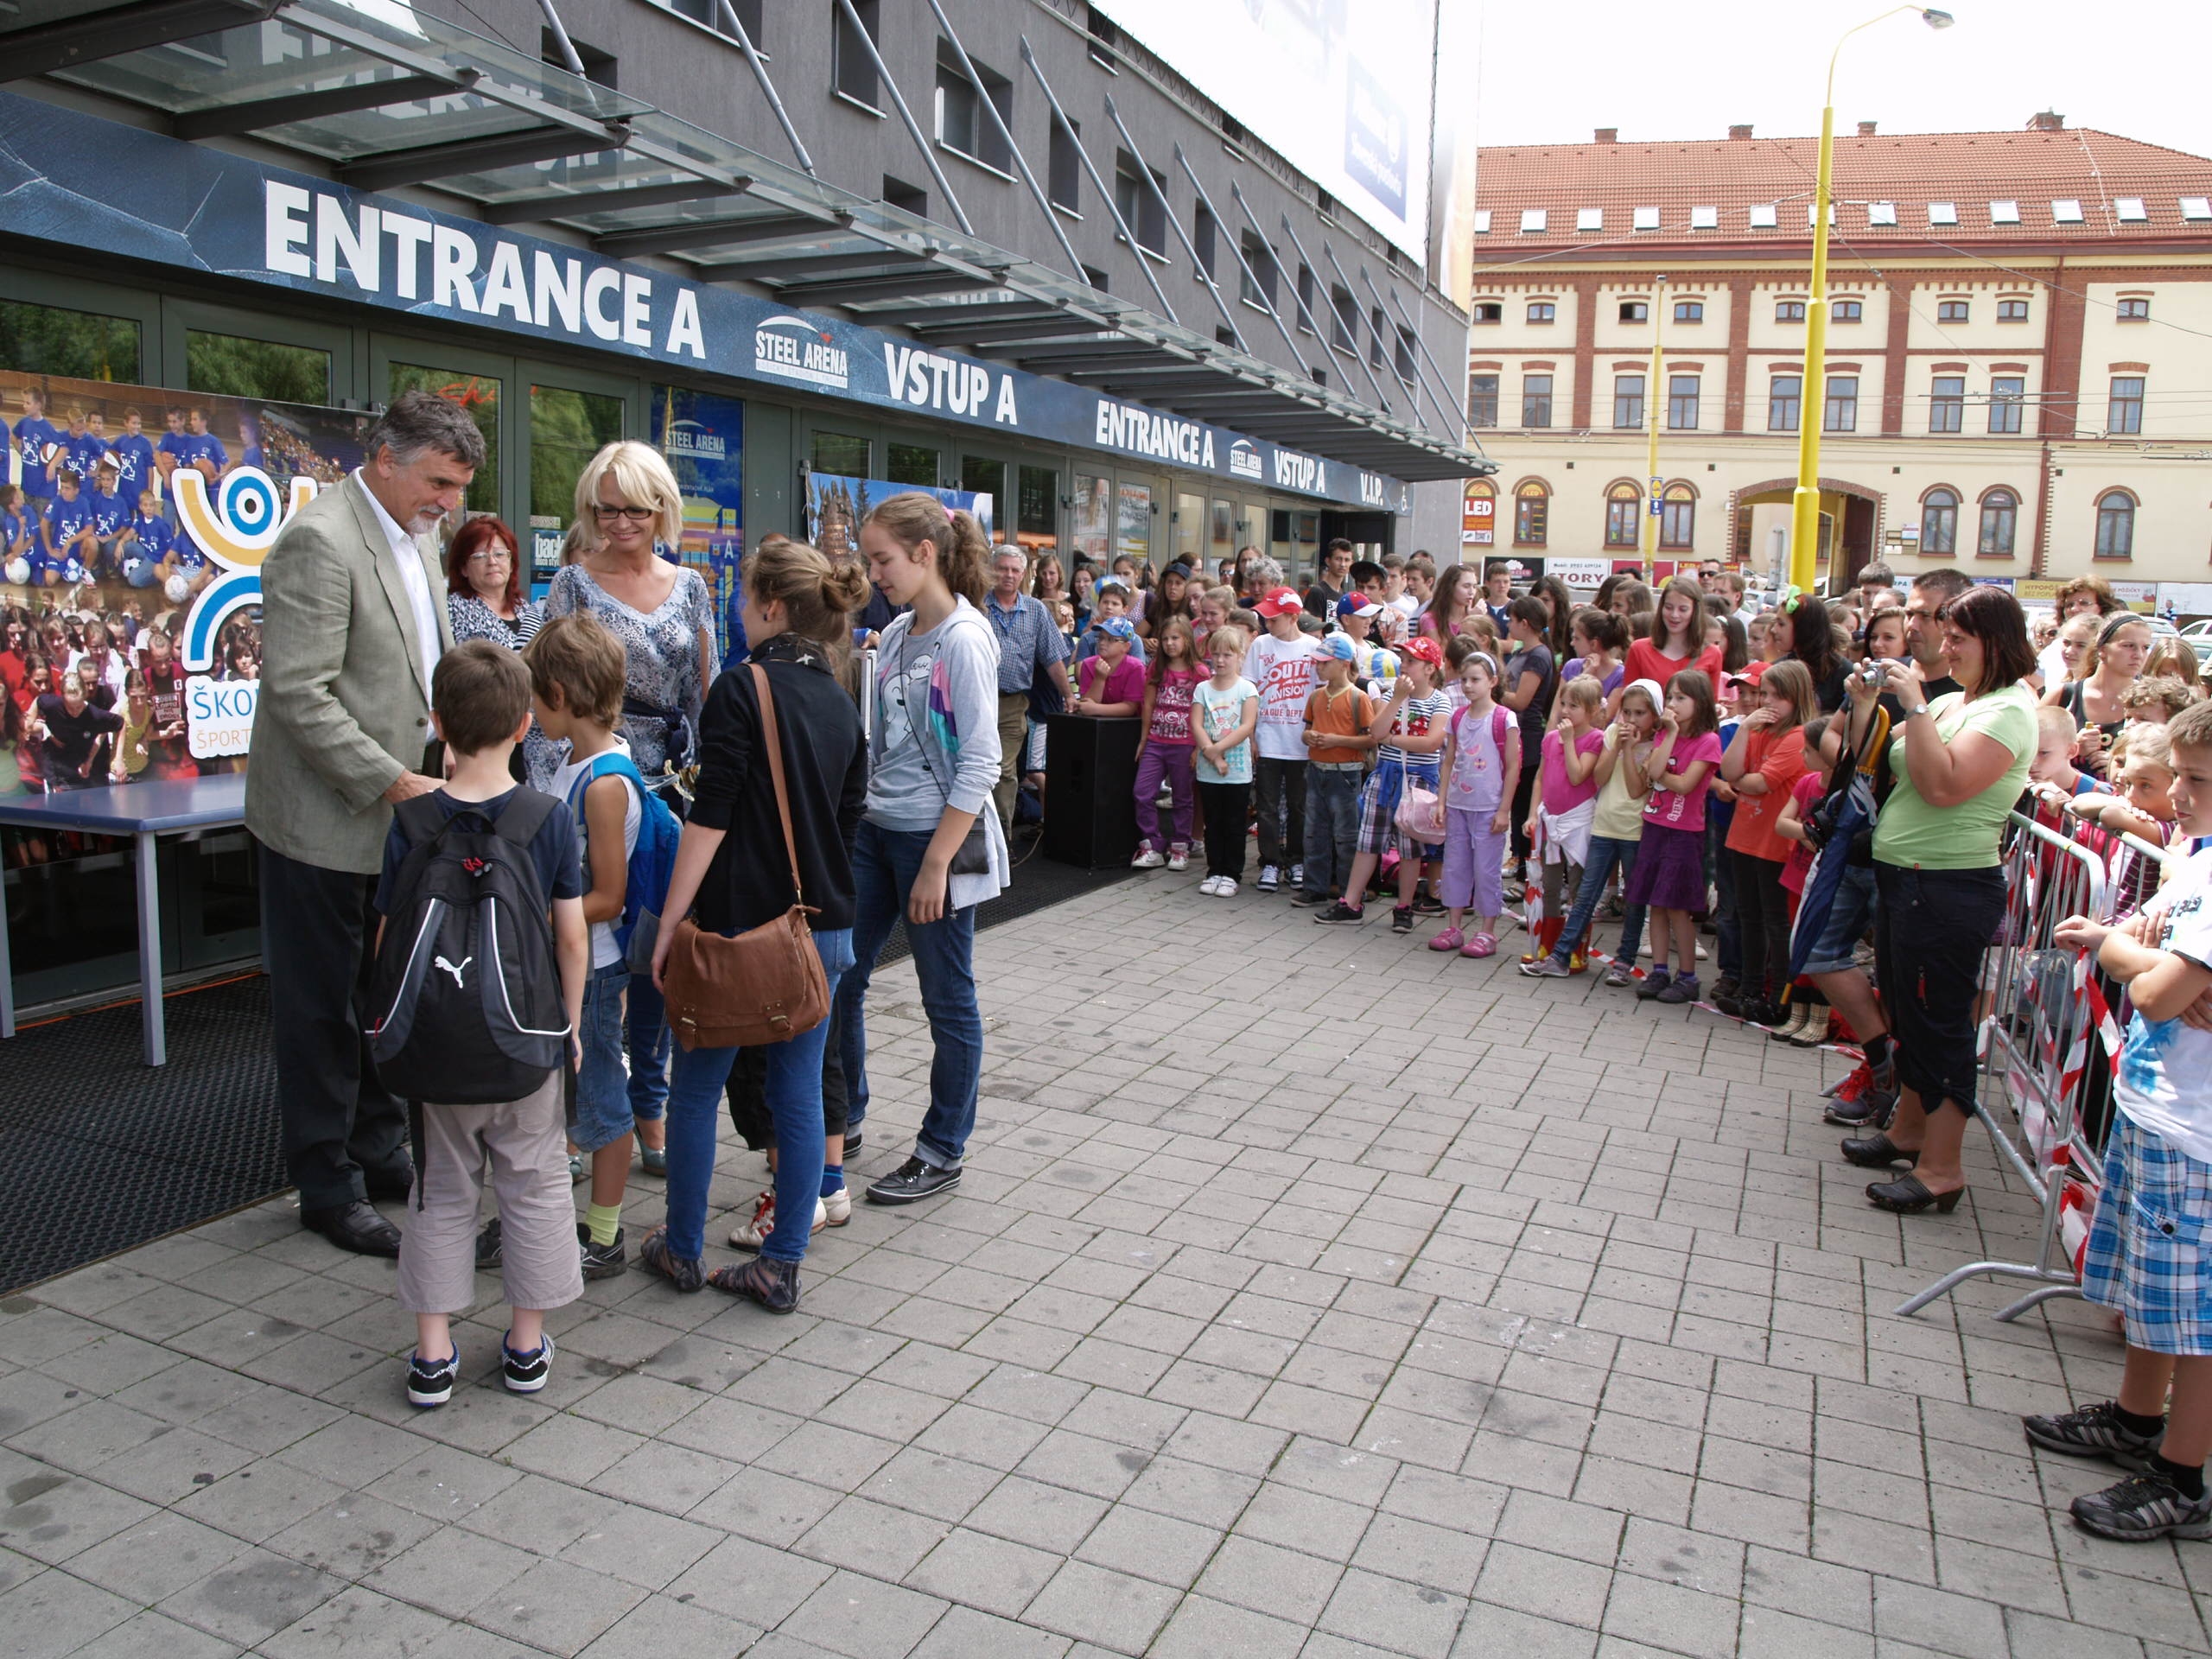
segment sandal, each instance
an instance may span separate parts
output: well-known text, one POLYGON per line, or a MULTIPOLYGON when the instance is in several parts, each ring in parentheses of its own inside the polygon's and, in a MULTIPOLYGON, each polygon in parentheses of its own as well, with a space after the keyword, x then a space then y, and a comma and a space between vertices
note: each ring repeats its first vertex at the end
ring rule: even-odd
POLYGON ((1899 1214, 1918 1214, 1933 1208, 1938 1214, 1950 1214, 1957 1206, 1967 1189, 1963 1186, 1939 1194, 1932 1192, 1916 1175, 1908 1174, 1892 1182, 1871 1184, 1865 1189, 1868 1200, 1877 1207, 1899 1214))
POLYGON ((699 1292, 707 1282, 703 1258, 674 1258, 670 1252, 667 1241, 668 1228, 662 1224, 647 1234, 639 1246, 639 1259, 645 1267, 667 1279, 677 1291, 687 1294, 699 1292))
POLYGON ((771 1313, 784 1314, 797 1311, 800 1301, 798 1264, 759 1257, 751 1262, 719 1267, 706 1281, 718 1290, 754 1301, 771 1313))
POLYGON ((1841 1142, 1841 1152, 1847 1160, 1859 1166, 1874 1169, 1890 1169, 1900 1162, 1916 1166, 1920 1153, 1897 1147, 1885 1131, 1872 1135, 1845 1138, 1841 1142))
POLYGON ((1463 957, 1472 958, 1487 958, 1495 955, 1498 943, 1493 935, 1485 932, 1474 934, 1460 951, 1463 957))
POLYGON ((1452 951, 1460 950, 1466 942, 1462 929, 1456 927, 1447 927, 1433 937, 1429 942, 1428 948, 1437 951, 1452 951))

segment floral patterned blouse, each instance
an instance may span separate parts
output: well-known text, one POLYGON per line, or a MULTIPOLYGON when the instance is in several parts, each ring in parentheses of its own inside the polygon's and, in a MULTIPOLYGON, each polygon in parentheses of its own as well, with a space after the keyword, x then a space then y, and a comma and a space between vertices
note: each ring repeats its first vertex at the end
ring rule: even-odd
POLYGON ((704 696, 700 654, 702 631, 712 638, 713 605, 706 585, 696 572, 680 566, 668 598, 648 615, 607 594, 581 563, 563 567, 554 575, 543 607, 549 618, 583 610, 606 626, 623 645, 626 655, 626 706, 621 728, 637 766, 649 780, 662 772, 666 757, 666 720, 636 712, 640 707, 682 714, 695 735, 704 696))
MULTIPOLYGON (((518 606, 512 621, 504 618, 477 594, 448 588, 448 600, 449 620, 455 645, 480 638, 519 652, 534 638, 543 620, 543 607, 538 601, 527 601, 518 606)), ((525 780, 531 787, 545 791, 567 756, 567 743, 550 741, 533 721, 522 748, 525 780)))

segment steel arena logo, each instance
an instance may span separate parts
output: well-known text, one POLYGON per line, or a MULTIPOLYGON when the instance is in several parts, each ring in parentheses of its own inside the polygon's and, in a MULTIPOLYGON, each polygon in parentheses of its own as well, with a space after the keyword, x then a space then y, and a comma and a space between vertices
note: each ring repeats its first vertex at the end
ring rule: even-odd
POLYGON ((848 389, 849 376, 849 353, 834 344, 834 337, 807 319, 785 314, 769 318, 757 326, 755 332, 755 370, 759 372, 820 387, 841 391, 848 389))
POLYGON ((178 645, 182 664, 190 672, 206 673, 216 670, 215 640, 224 622, 238 610, 261 603, 260 567, 284 524, 315 497, 319 487, 314 478, 297 474, 291 480, 289 503, 283 499, 275 482, 261 468, 240 466, 224 477, 211 500, 206 479, 196 470, 179 467, 172 475, 171 485, 180 526, 222 571, 200 593, 187 617, 178 645))

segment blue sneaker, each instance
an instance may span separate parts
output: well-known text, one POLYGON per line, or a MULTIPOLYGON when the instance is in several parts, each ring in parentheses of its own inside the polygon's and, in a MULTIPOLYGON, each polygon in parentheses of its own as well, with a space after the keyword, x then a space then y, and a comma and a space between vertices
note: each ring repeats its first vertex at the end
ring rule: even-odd
POLYGON ((418 1352, 411 1355, 406 1390, 410 1404, 419 1408, 433 1408, 448 1402, 458 1376, 459 1366, 457 1351, 441 1360, 425 1360, 418 1352))
POLYGON ((538 1348, 531 1353, 518 1353, 502 1341, 503 1376, 505 1386, 512 1393, 532 1394, 543 1389, 550 1376, 550 1363, 555 1352, 555 1344, 549 1333, 543 1337, 538 1348))

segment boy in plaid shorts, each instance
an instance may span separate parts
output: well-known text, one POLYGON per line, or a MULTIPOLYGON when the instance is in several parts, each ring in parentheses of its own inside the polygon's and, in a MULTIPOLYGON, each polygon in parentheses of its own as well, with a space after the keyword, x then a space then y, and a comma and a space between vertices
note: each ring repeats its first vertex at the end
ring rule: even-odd
POLYGON ((1408 933, 1414 925, 1414 891, 1424 860, 1440 855, 1436 849, 1408 840, 1395 828, 1395 815, 1407 788, 1418 786, 1433 795, 1437 790, 1440 751, 1446 737, 1452 704, 1435 683, 1444 658, 1435 639, 1420 636, 1402 645, 1402 662, 1387 701, 1379 700, 1369 734, 1378 746, 1376 765, 1362 786, 1357 808, 1357 850, 1342 899, 1314 918, 1319 924, 1357 924, 1363 919, 1363 893, 1385 851, 1395 847, 1400 850, 1399 901, 1391 912, 1393 932, 1408 933))
MULTIPOLYGON (((2126 1360, 2118 1398, 2058 1415, 2024 1418, 2030 1442, 2064 1454, 2103 1457, 2138 1473, 2106 1491, 2074 1498, 2070 1511, 2081 1528, 2118 1541, 2212 1537, 2212 1497, 2204 1485, 2204 1463, 2212 1448, 2212 1034, 2183 1018, 2212 987, 2212 847, 2193 853, 2174 880, 2132 919, 2115 926, 2071 918, 2056 932, 2059 942, 2094 951, 2105 973, 2127 986, 2134 1008, 2120 1058, 2113 1120, 2082 1278, 2086 1300, 2123 1315, 2126 1360)), ((2173 777, 2169 794, 2179 826, 2190 836, 2212 836, 2212 703, 2196 702, 2168 725, 2173 777)))

